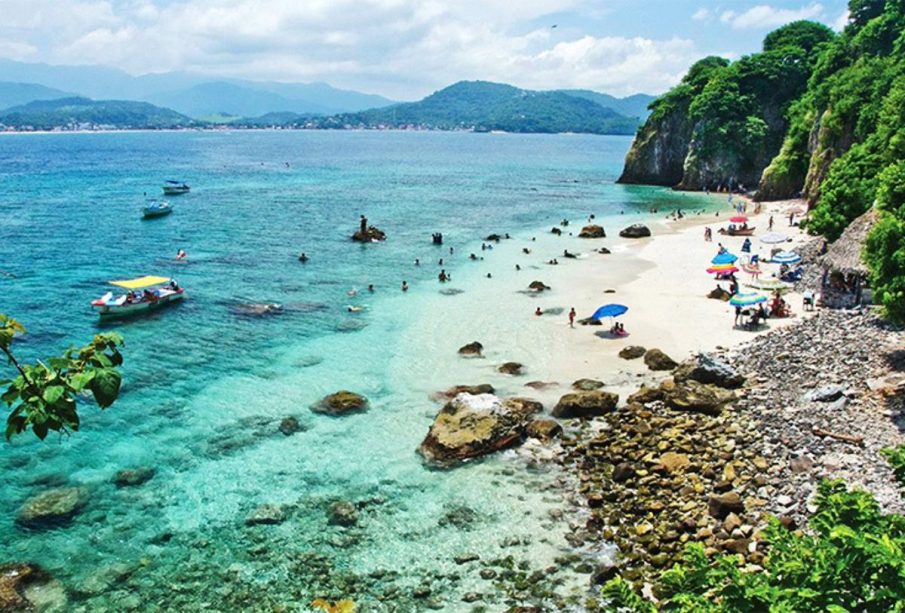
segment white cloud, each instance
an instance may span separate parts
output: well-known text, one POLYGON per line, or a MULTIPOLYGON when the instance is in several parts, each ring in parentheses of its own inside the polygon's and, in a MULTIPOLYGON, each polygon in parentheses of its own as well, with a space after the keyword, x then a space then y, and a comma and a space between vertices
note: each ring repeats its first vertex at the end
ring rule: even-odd
POLYGON ((711 10, 704 8, 700 8, 692 15, 692 19, 696 21, 709 21, 712 16, 711 10))
POLYGON ((847 9, 842 12, 832 24, 833 28, 838 31, 842 31, 848 24, 850 20, 850 13, 847 9))
POLYGON ((766 5, 758 5, 740 13, 731 10, 723 12, 720 17, 721 22, 730 24, 733 29, 771 28, 783 25, 798 20, 820 18, 824 13, 824 8, 820 3, 814 2, 799 9, 787 9, 766 5))
POLYGON ((601 9, 587 0, 461 0, 236 0, 2 0, 5 21, 0 22, 0 56, 62 64, 101 64, 115 66, 136 74, 177 70, 261 80, 302 81, 321 80, 343 87, 379 92, 392 97, 411 100, 460 79, 498 80, 529 88, 583 87, 621 95, 643 91, 658 94, 674 84, 694 61, 705 54, 691 40, 591 35, 575 29, 551 31, 545 22, 553 15, 590 16, 601 9))

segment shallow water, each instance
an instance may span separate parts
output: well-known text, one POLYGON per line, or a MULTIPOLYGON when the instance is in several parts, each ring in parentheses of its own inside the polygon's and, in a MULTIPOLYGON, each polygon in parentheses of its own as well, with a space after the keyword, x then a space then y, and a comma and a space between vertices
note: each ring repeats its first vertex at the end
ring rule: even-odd
MULTIPOLYGON (((504 604, 556 602, 525 587, 543 577, 560 599, 582 600, 588 578, 564 563, 567 527, 549 514, 567 506, 560 487, 569 478, 522 449, 445 472, 425 469, 415 451, 438 407, 428 395, 464 376, 483 376, 509 393, 518 391, 502 376, 434 348, 458 333, 465 344, 474 331, 444 329, 444 310, 463 308, 490 315, 499 305, 473 303, 468 296, 492 269, 495 279, 511 273, 515 243, 480 252, 480 236, 508 232, 556 255, 546 228, 567 217, 577 226, 592 212, 602 220, 642 218, 649 207, 698 209, 709 201, 662 189, 614 184, 631 139, 622 137, 373 132, 187 132, 67 135, 3 135, 0 139, 0 271, 0 311, 17 317, 31 332, 17 347, 26 358, 47 355, 88 339, 101 328, 87 305, 111 279, 148 274, 173 275, 188 289, 189 300, 149 317, 111 325, 126 337, 123 395, 104 413, 84 402, 81 433, 41 443, 24 436, 0 449, 5 479, 0 487, 0 561, 37 561, 67 585, 70 609, 303 610, 312 597, 353 597, 365 610, 472 609, 461 597, 476 591, 493 611, 504 604), (27 533, 14 525, 15 513, 26 497, 62 484, 86 487, 91 501, 69 526, 27 533), (326 394, 347 387, 370 398, 370 412, 340 419, 313 414, 307 407, 326 394), (142 222, 138 208, 168 178, 185 179, 193 192, 170 199, 176 211, 168 217, 142 222), (347 240, 363 212, 390 237, 384 244, 356 245, 347 240), (264 503, 286 505, 287 519, 279 525, 245 527, 245 515, 264 503), (337 499, 357 503, 360 522, 350 529, 327 524, 327 507, 337 499), (117 489, 110 481, 117 470, 151 465, 158 473, 143 486, 117 489), (306 430, 288 437, 276 431, 281 418, 296 415, 306 430), (255 317, 243 304, 280 303, 283 311, 255 317), (441 292, 436 281, 440 257, 455 281, 441 292), (478 570, 513 566, 508 578, 482 579, 478 570), (479 555, 480 561, 456 564, 454 556, 479 555), (429 242, 434 231, 444 232, 443 248, 429 242), (188 251, 188 263, 174 263, 179 248, 188 251), (312 259, 304 266, 295 259, 302 250, 312 259), (405 295, 398 290, 403 278, 412 286, 405 295), (366 307, 359 313, 347 313, 348 304, 366 307), (471 263, 471 251, 486 259, 471 263)), ((512 291, 499 300, 528 300, 512 291)))

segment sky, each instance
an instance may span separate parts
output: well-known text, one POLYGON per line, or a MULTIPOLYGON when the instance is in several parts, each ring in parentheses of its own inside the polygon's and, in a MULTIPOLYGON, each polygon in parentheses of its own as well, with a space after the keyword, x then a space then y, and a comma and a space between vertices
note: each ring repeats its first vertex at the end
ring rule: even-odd
POLYGON ((840 30, 847 20, 846 0, 724 0, 716 3, 703 0, 0 0, 0 58, 63 65, 106 65, 137 75, 155 72, 185 71, 220 77, 297 82, 323 81, 337 87, 379 94, 398 100, 415 100, 461 79, 504 82, 528 89, 586 88, 621 96, 642 92, 657 95, 677 83, 692 62, 712 53, 734 59, 759 50, 764 34, 796 19, 813 19, 840 30))

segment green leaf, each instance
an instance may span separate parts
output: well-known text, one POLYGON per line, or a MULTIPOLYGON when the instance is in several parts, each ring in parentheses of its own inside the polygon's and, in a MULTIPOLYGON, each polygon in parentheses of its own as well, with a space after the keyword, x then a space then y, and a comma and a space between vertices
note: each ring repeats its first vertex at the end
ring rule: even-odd
POLYGON ((87 370, 87 371, 75 373, 68 377, 68 383, 71 388, 77 392, 82 391, 95 377, 95 370, 87 370))
POLYGON ((63 386, 56 385, 52 385, 45 388, 42 395, 46 403, 50 405, 56 404, 64 395, 66 390, 63 386))
POLYGON ((34 423, 32 427, 35 434, 39 439, 44 440, 48 432, 48 425, 44 422, 37 422, 39 423, 34 423))
POLYGON ((118 371, 111 368, 105 368, 96 370, 94 378, 91 382, 90 387, 96 401, 103 408, 109 407, 117 399, 122 381, 122 378, 118 371))

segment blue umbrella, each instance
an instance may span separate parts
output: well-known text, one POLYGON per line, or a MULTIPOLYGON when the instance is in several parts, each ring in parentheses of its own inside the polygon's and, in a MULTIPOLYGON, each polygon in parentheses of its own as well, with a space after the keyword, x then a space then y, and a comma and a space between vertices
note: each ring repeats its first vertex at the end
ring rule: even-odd
POLYGON ((604 317, 615 317, 624 314, 629 309, 626 306, 617 304, 609 304, 599 307, 589 319, 598 320, 604 317))
POLYGON ((735 306, 750 306, 764 302, 765 302, 769 299, 765 296, 757 293, 737 293, 729 300, 729 304, 735 306))
POLYGON ((737 256, 727 251, 717 254, 711 261, 711 263, 716 265, 725 264, 732 264, 739 260, 737 256))
POLYGON ((775 263, 784 264, 792 264, 797 263, 801 261, 801 256, 794 252, 779 252, 772 256, 771 261, 775 263))

